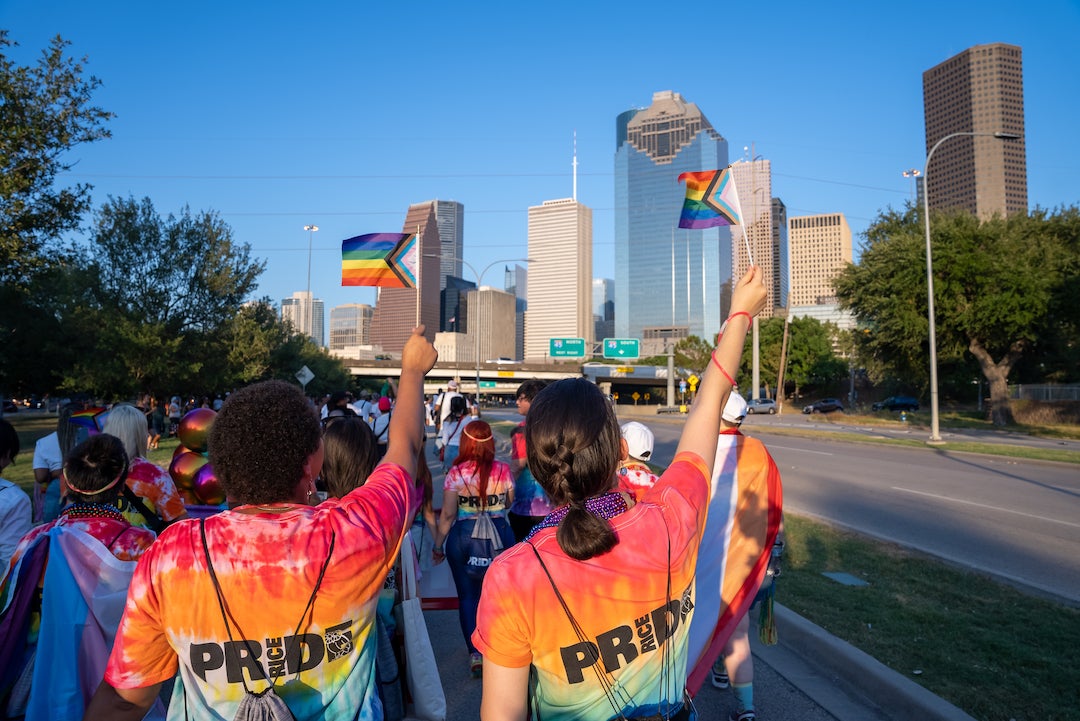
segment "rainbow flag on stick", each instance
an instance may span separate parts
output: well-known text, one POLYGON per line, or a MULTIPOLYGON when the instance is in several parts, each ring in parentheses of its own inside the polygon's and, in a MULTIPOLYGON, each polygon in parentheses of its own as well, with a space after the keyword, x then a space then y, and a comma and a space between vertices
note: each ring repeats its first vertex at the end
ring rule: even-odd
POLYGON ((728 225, 742 225, 742 214, 735 182, 728 167, 718 171, 699 171, 682 173, 678 178, 679 183, 686 182, 686 196, 679 224, 680 228, 697 229, 728 225))
POLYGON ((404 288, 416 288, 419 260, 416 234, 392 233, 374 233, 355 237, 342 241, 342 286, 374 286, 404 288))

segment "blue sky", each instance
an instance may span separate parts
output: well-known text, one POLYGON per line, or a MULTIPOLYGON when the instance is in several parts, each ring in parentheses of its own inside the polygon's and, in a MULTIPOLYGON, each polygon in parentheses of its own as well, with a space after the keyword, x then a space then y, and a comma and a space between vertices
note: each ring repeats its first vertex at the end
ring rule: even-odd
MULTIPOLYGON (((0 0, 0 23, 20 45, 12 55, 31 63, 56 33, 71 41, 71 54, 88 57, 87 70, 104 81, 94 101, 115 114, 112 139, 74 150, 70 182, 92 182, 96 208, 110 196, 150 197, 162 216, 182 209, 215 210, 267 265, 256 294, 278 300, 307 286, 308 224, 315 223, 311 289, 331 307, 344 302, 374 302, 374 289, 340 287, 340 240, 363 232, 400 231, 408 204, 435 198, 461 201, 465 207, 465 260, 480 269, 492 261, 526 256, 527 207, 570 196, 573 135, 577 135, 578 199, 594 210, 594 276, 614 277, 613 165, 615 117, 627 108, 648 106, 655 90, 675 90, 697 105, 729 143, 733 160, 748 146, 772 162, 774 192, 794 215, 843 211, 857 237, 883 208, 903 206, 913 187, 900 173, 925 163, 921 72, 973 45, 1006 41, 1023 47, 1029 206, 1051 208, 1080 202, 1080 142, 1074 133, 1080 110, 1080 2, 1073 0, 939 2, 721 3, 598 2, 553 0, 538 3, 228 2, 145 3, 0 0)), ((493 269, 483 283, 502 286, 493 269)))

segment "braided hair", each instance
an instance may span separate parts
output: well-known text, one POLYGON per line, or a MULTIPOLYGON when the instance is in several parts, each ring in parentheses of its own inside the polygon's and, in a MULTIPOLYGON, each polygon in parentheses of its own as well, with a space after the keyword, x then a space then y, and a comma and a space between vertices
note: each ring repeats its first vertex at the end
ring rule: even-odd
POLYGON ((619 542, 611 523, 586 511, 585 500, 612 490, 621 457, 620 430, 612 405, 597 386, 582 377, 557 381, 548 385, 533 400, 526 420, 525 433, 529 469, 556 505, 569 505, 569 511, 558 526, 556 538, 561 549, 572 558, 583 560, 605 553, 619 542))

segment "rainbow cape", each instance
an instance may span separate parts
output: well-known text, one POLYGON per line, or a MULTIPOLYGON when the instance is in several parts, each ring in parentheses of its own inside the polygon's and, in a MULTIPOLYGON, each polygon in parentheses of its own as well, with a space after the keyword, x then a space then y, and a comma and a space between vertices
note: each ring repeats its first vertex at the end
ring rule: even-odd
POLYGON ((782 488, 779 470, 763 444, 738 432, 722 432, 718 439, 716 459, 712 475, 708 514, 701 541, 696 570, 696 606, 689 630, 687 688, 692 696, 697 693, 741 617, 748 611, 764 579, 773 545, 780 527, 782 511, 782 488))
POLYGON ((358 236, 342 241, 342 286, 374 286, 404 288, 416 288, 419 260, 419 250, 416 234, 392 233, 375 233, 358 236))
POLYGON ((707 171, 685 172, 678 176, 679 183, 686 181, 686 195, 679 223, 679 228, 700 229, 718 226, 742 224, 742 215, 736 186, 729 167, 717 171, 707 171))

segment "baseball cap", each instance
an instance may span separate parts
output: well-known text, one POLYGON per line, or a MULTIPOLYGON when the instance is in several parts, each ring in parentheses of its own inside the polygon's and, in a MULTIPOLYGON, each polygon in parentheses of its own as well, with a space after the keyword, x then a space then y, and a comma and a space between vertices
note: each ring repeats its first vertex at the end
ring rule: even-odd
POLYGON ((631 421, 621 425, 621 435, 627 444, 629 456, 639 460, 648 461, 653 451, 654 443, 654 435, 648 427, 638 422, 631 421))
POLYGON ((747 404, 744 398, 738 393, 733 390, 730 394, 722 413, 722 419, 730 423, 739 423, 744 419, 747 414, 747 404))
POLYGON ((448 388, 453 390, 457 390, 458 386, 458 385, 457 381, 452 379, 448 382, 447 386, 448 388))

